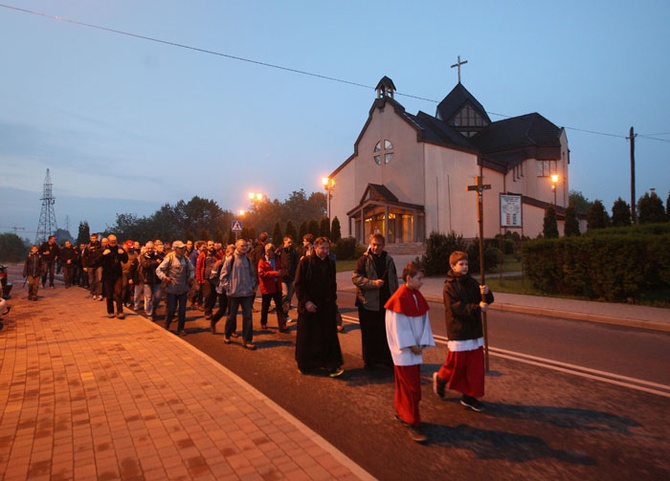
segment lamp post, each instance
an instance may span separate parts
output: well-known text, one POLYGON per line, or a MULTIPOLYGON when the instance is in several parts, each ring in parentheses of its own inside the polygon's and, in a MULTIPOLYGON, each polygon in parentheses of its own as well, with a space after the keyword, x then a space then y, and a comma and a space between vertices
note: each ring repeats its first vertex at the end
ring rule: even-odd
POLYGON ((332 191, 334 187, 335 183, 334 179, 327 177, 322 177, 322 183, 324 188, 327 192, 327 212, 329 223, 329 227, 331 224, 331 205, 332 191))
POLYGON ((557 184, 559 179, 559 175, 555 173, 551 175, 552 187, 552 188, 554 199, 553 203, 555 207, 557 203, 557 184))

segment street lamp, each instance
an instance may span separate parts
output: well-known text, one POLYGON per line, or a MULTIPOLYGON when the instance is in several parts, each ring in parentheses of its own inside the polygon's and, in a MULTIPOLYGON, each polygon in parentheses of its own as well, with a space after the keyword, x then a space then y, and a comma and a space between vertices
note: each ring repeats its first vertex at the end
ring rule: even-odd
POLYGON ((557 202, 557 184, 559 179, 559 175, 555 173, 551 175, 552 187, 552 189, 554 197, 554 206, 556 206, 557 202))
POLYGON ((263 200, 264 196, 262 193, 258 193, 250 192, 248 195, 251 202, 259 202, 263 200))
POLYGON ((322 177, 322 183, 324 187, 327 191, 327 210, 329 225, 330 227, 331 221, 331 205, 332 191, 334 187, 335 183, 334 179, 327 177, 322 177))

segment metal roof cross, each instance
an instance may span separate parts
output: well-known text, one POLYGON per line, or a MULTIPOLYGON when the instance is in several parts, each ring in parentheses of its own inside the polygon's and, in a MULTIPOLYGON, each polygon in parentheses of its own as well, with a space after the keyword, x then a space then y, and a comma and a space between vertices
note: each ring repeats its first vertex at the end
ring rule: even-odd
POLYGON ((467 64, 468 62, 467 60, 463 61, 461 61, 461 59, 460 54, 457 58, 457 60, 458 60, 456 64, 451 65, 451 68, 457 67, 458 71, 458 83, 461 83, 461 65, 467 64))

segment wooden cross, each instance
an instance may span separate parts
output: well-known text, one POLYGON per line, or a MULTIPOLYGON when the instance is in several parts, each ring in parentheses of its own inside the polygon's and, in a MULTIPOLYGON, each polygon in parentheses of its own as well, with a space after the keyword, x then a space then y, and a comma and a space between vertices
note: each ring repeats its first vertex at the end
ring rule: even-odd
POLYGON ((467 60, 461 62, 460 54, 457 58, 457 60, 458 60, 456 64, 451 65, 451 68, 455 68, 455 66, 458 70, 458 83, 461 83, 461 65, 467 64, 468 62, 467 60))
MULTIPOLYGON (((480 166, 480 175, 475 177, 475 185, 466 186, 468 191, 476 191, 478 195, 477 203, 478 213, 479 235, 480 276, 480 284, 484 285, 485 281, 484 249, 483 208, 483 191, 491 189, 491 184, 483 184, 483 174, 480 166)), ((485 368, 488 373, 489 370, 489 346, 488 341, 487 318, 486 312, 483 312, 482 315, 484 340, 485 362, 485 368)), ((485 301, 485 297, 482 293, 482 301, 485 301)))

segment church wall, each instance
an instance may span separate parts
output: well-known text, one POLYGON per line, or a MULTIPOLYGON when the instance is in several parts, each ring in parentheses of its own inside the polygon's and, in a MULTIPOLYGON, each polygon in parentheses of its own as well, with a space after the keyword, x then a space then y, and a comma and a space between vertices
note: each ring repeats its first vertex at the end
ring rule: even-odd
MULTIPOLYGON (((467 190, 468 185, 475 185, 475 177, 480 173, 476 155, 449 149, 434 145, 426 144, 426 203, 426 236, 435 231, 446 235, 452 231, 466 238, 473 238, 479 235, 479 227, 477 215, 477 192, 467 190)), ((499 231, 499 193, 503 190, 504 182, 502 174, 484 168, 484 184, 491 184, 491 189, 485 191, 483 199, 484 217, 484 236, 488 237, 496 235, 499 231)))
POLYGON ((358 157, 354 163, 356 174, 355 199, 351 199, 352 204, 350 208, 357 204, 369 183, 385 185, 401 202, 422 204, 424 196, 423 191, 423 150, 416 138, 416 130, 396 114, 392 107, 388 103, 382 112, 376 108, 370 121, 358 144, 358 157), (380 141, 384 144, 384 140, 389 140, 393 145, 393 149, 389 151, 374 152, 375 145, 380 141), (388 164, 383 161, 385 153, 393 153, 393 157, 388 164), (381 165, 377 165, 374 160, 374 155, 381 155, 382 159, 381 165))

